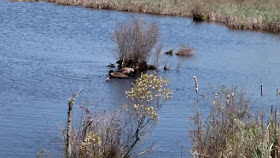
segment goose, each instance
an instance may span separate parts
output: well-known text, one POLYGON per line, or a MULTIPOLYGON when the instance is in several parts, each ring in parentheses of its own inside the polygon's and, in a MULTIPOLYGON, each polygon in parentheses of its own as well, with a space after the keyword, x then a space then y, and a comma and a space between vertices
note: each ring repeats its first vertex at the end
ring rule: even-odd
POLYGON ((128 78, 128 76, 127 75, 120 72, 115 72, 112 70, 110 70, 109 73, 110 78, 120 78, 121 79, 128 78))
POLYGON ((119 70, 117 71, 120 72, 127 75, 135 72, 133 68, 128 67, 124 67, 119 70))
POLYGON ((116 65, 112 63, 108 63, 110 64, 106 67, 109 67, 114 68, 115 66, 116 65))
POLYGON ((165 65, 163 69, 165 70, 169 70, 169 68, 165 65))
POLYGON ((164 53, 167 55, 171 55, 172 57, 173 53, 173 50, 170 50, 164 53))
POLYGON ((157 69, 156 66, 147 64, 146 66, 148 70, 156 70, 157 69))

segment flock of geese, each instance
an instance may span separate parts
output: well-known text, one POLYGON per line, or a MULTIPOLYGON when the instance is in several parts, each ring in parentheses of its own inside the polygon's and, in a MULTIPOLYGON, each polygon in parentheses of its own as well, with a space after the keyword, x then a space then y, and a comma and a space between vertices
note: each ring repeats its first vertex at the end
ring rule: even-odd
POLYGON ((134 73, 134 69, 129 67, 125 67, 123 68, 122 68, 119 70, 115 72, 112 70, 109 71, 109 74, 110 78, 119 78, 123 79, 124 78, 128 78, 128 76, 133 74, 134 73))
MULTIPOLYGON (((128 76, 134 76, 135 72, 134 68, 126 67, 122 67, 122 68, 116 71, 110 70, 108 74, 109 74, 109 77, 108 77, 104 80, 109 81, 110 81, 111 78, 113 78, 126 79, 130 77, 128 76)), ((110 64, 106 67, 109 67, 114 68, 115 66, 115 64, 109 63, 110 64)), ((165 70, 169 70, 169 68, 165 65, 163 69, 165 70)), ((123 61, 121 65, 123 66, 123 61)))
MULTIPOLYGON (((128 77, 133 75, 135 71, 133 68, 128 67, 124 67, 116 71, 110 70, 108 74, 109 74, 109 77, 106 78, 106 81, 108 81, 112 78, 116 78, 123 79, 129 78, 128 77)), ((108 67, 114 67, 114 65, 113 64, 109 64, 108 67)))

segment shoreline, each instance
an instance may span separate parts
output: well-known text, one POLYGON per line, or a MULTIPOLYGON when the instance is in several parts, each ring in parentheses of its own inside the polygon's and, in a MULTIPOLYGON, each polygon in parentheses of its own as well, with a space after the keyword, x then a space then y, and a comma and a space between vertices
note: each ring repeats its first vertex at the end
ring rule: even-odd
POLYGON ((98 9, 113 10, 127 12, 133 12, 157 15, 174 16, 178 16, 183 17, 192 18, 197 21, 215 22, 224 25, 230 29, 241 30, 247 30, 264 32, 268 32, 277 34, 280 33, 280 11, 277 10, 280 9, 280 5, 275 5, 274 9, 270 9, 273 5, 273 3, 265 4, 241 3, 237 3, 227 2, 223 4, 217 3, 219 2, 224 0, 210 0, 211 2, 191 2, 195 0, 165 0, 165 2, 158 0, 151 1, 145 0, 139 1, 141 0, 108 0, 104 1, 100 0, 9 0, 12 1, 21 1, 36 2, 41 1, 50 3, 54 3, 58 5, 78 6, 88 8, 98 9), (216 3, 212 3, 212 1, 216 3))

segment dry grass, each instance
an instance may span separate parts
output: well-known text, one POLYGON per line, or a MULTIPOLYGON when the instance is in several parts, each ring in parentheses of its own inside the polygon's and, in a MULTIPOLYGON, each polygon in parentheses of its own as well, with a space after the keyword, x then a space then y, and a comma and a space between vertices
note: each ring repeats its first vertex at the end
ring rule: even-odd
POLYGON ((162 46, 158 44, 161 35, 160 34, 159 26, 155 22, 151 23, 147 23, 142 19, 131 17, 130 19, 124 22, 120 22, 115 29, 114 33, 112 38, 116 45, 115 51, 115 55, 118 61, 121 61, 121 67, 131 67, 137 70, 141 69, 145 69, 147 65, 146 63, 150 60, 151 57, 154 58, 154 63, 157 65, 160 52, 161 52, 162 46))
MULTIPOLYGON (((194 128, 189 132, 193 143, 193 149, 192 151, 193 157, 246 157, 250 158, 255 157, 270 157, 275 158, 280 156, 279 139, 280 137, 279 132, 280 123, 277 108, 271 110, 267 123, 264 122, 262 118, 262 112, 258 113, 251 110, 251 104, 249 95, 241 91, 237 92, 236 89, 232 89, 228 90, 223 87, 220 92, 214 95, 210 113, 204 123, 200 113, 199 102, 199 97, 197 99, 197 111, 195 116, 191 118, 195 124, 194 128)), ((198 97, 200 96, 197 90, 198 97)))
POLYGON ((280 4, 278 0, 206 0, 208 1, 202 0, 145 0, 96 0, 41 0, 43 1, 52 2, 57 4, 66 5, 81 6, 90 8, 103 9, 109 9, 123 11, 138 12, 154 14, 166 15, 179 16, 192 17, 195 15, 199 15, 203 20, 217 22, 224 24, 230 28, 237 29, 245 29, 266 31, 273 32, 280 32, 280 4))
POLYGON ((125 153, 125 136, 124 138, 125 132, 122 126, 122 121, 120 117, 121 113, 116 112, 111 114, 99 113, 91 114, 88 109, 84 109, 88 112, 84 119, 84 123, 81 129, 75 129, 71 130, 70 140, 72 148, 72 157, 78 157, 83 158, 87 157, 91 155, 94 157, 102 157, 106 158, 115 157, 119 157, 125 153))
POLYGON ((128 60, 132 59, 139 62, 147 62, 151 56, 153 52, 153 49, 157 43, 160 38, 159 26, 155 23, 148 24, 142 19, 138 19, 134 17, 131 17, 128 21, 117 24, 117 28, 115 29, 113 37, 113 41, 116 43, 117 47, 115 51, 117 58, 117 60, 120 60, 124 58, 128 60))
POLYGON ((194 52, 193 49, 187 46, 180 46, 182 47, 178 50, 179 51, 175 53, 175 55, 180 56, 188 57, 192 56, 194 52))
MULTIPOLYGON (((208 1, 202 0, 145 0, 96 0, 41 0, 44 1, 64 5, 81 6, 90 8, 103 9, 107 9, 123 11, 138 12, 153 14, 166 15, 178 16, 193 17, 199 17, 199 19, 212 22, 218 22, 224 24, 230 28, 234 29, 253 30, 257 30, 273 32, 280 32, 280 4, 278 0, 206 0, 208 1)), ((23 0, 26 1, 37 1, 35 0, 23 0)), ((18 0, 11 0, 16 1, 18 0)))

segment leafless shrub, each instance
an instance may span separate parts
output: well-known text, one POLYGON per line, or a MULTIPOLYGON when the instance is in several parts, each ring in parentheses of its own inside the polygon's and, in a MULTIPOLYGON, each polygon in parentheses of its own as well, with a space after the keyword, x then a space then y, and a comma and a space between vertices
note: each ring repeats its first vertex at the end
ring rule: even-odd
POLYGON ((128 99, 128 104, 124 105, 125 106, 111 113, 96 113, 92 114, 89 109, 82 106, 80 106, 85 112, 86 116, 82 118, 82 123, 81 128, 77 129, 71 128, 72 113, 72 107, 74 104, 74 99, 77 95, 69 99, 69 106, 71 108, 68 113, 68 118, 67 130, 64 134, 65 138, 64 143, 65 143, 66 155, 67 158, 75 157, 84 158, 90 157, 99 158, 99 157, 106 158, 125 158, 138 156, 144 154, 152 149, 152 146, 149 148, 138 154, 133 155, 133 151, 140 141, 144 140, 146 135, 152 127, 156 126, 158 122, 158 112, 166 101, 171 98, 172 92, 169 88, 166 88, 169 82, 167 79, 163 79, 155 74, 142 74, 131 89, 131 91, 126 91, 126 96, 128 99))
MULTIPOLYGON (((143 19, 139 19, 134 17, 131 17, 128 21, 121 23, 117 24, 117 28, 115 29, 114 34, 112 38, 114 42, 115 42, 117 46, 115 50, 115 52, 117 60, 123 60, 121 59, 129 60, 133 60, 133 61, 138 63, 145 62, 149 61, 149 59, 153 53, 158 54, 156 53, 160 51, 154 50, 154 49, 157 44, 160 37, 160 35, 159 26, 154 22, 150 24, 146 23, 143 19)), ((161 49, 161 47, 158 48, 161 49)))
POLYGON ((72 130, 71 138, 72 152, 72 157, 76 157, 85 158, 90 156, 93 157, 102 157, 106 158, 117 157, 121 157, 124 155, 126 143, 124 135, 127 134, 123 127, 122 113, 120 110, 118 110, 110 114, 104 113, 99 113, 91 114, 88 109, 81 107, 87 111, 81 129, 72 130))

